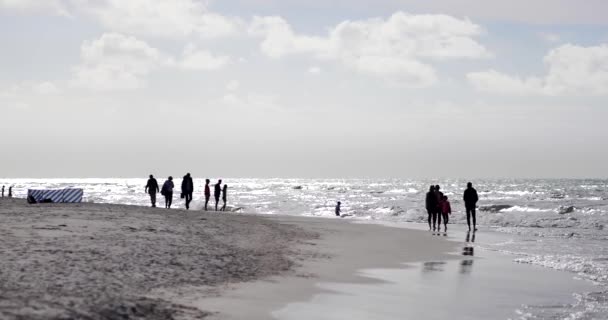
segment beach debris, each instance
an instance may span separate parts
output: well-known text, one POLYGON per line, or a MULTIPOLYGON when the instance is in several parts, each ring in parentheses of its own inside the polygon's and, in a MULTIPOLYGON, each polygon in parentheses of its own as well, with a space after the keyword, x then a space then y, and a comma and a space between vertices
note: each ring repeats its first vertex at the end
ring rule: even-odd
POLYGON ((298 186, 294 186, 293 189, 296 190, 302 190, 303 188, 303 186, 299 185, 298 186))

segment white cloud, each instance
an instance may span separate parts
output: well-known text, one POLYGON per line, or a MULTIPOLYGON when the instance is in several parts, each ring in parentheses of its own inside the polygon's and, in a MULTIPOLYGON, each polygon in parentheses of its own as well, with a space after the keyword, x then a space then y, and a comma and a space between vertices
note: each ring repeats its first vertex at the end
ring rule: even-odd
POLYGON ((103 26, 109 30, 124 33, 144 36, 167 37, 185 37, 193 35, 209 38, 224 36, 236 33, 241 24, 240 19, 228 17, 209 11, 201 1, 191 0, 110 0, 79 0, 81 9, 87 12, 100 21, 103 26))
POLYGON ((246 108, 250 110, 260 110, 281 111, 283 110, 278 102, 278 96, 274 95, 256 93, 238 94, 234 92, 231 92, 226 94, 221 98, 220 102, 226 106, 240 108, 246 108))
POLYGON ((50 96, 59 94, 61 91, 54 83, 46 81, 47 82, 26 82, 14 85, 4 88, 0 88, 0 105, 21 109, 29 108, 33 101, 41 99, 46 99, 50 96))
POLYGON ((228 83, 227 82, 226 89, 228 91, 233 92, 238 90, 240 86, 240 82, 236 80, 233 80, 228 83))
POLYGON ((7 10, 21 12, 33 12, 46 13, 51 12, 57 15, 69 16, 68 10, 66 6, 64 1, 58 0, 0 0, 0 10, 7 10))
POLYGON ((321 69, 320 67, 315 66, 308 68, 308 73, 313 74, 313 75, 320 74, 322 70, 321 69))
POLYGON ((145 83, 143 77, 163 64, 167 64, 170 60, 166 58, 156 49, 150 46, 145 42, 132 37, 114 33, 105 33, 99 39, 92 41, 86 41, 81 48, 81 63, 74 68, 72 84, 75 86, 98 90, 133 89, 142 87, 145 83))
POLYGON ((345 66, 365 74, 388 78, 405 86, 416 87, 430 86, 437 81, 434 69, 422 60, 475 59, 490 56, 489 52, 473 38, 482 34, 482 28, 466 19, 459 19, 445 15, 414 15, 398 12, 387 19, 373 19, 353 21, 345 21, 330 29, 326 36, 298 35, 285 20, 279 17, 255 17, 249 28, 250 34, 263 38, 260 48, 263 53, 272 58, 279 58, 292 54, 309 54, 318 59, 339 61, 345 66))
POLYGON ((545 56, 543 60, 548 69, 547 75, 540 77, 519 77, 509 75, 492 70, 467 74, 468 81, 477 89, 481 91, 504 94, 513 94, 528 95, 532 94, 553 96, 564 95, 608 95, 608 45, 585 47, 568 44, 553 49, 545 56))
POLYGON ((184 50, 183 55, 179 63, 179 66, 185 69, 202 70, 216 70, 224 67, 232 62, 232 59, 228 56, 221 56, 215 55, 209 52, 209 51, 197 49, 193 44, 188 44, 184 50))

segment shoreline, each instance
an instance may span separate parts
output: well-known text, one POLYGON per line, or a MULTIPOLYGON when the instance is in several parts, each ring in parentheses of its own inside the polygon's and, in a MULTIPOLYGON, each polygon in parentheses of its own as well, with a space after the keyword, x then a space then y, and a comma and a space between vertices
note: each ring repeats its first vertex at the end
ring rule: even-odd
MULTIPOLYGON (((533 266, 516 264, 503 255, 479 251, 473 256, 461 256, 463 232, 458 225, 451 225, 448 237, 434 235, 428 231, 409 228, 403 224, 373 223, 357 220, 271 215, 256 215, 177 210, 102 204, 61 205, 57 204, 28 206, 23 200, 14 199, 17 210, 24 210, 27 214, 10 213, 4 200, 0 201, 0 227, 4 259, 8 253, 11 234, 6 231, 12 228, 13 245, 10 250, 20 250, 18 243, 26 240, 27 246, 21 257, 13 256, 10 271, 0 274, 4 279, 14 276, 16 262, 32 261, 27 253, 37 252, 37 270, 25 270, 27 275, 44 267, 47 277, 28 279, 37 283, 50 284, 43 289, 24 288, 31 294, 0 297, 0 314, 9 318, 34 307, 49 315, 92 315, 107 314, 135 316, 139 313, 150 319, 170 315, 176 319, 311 319, 340 319, 330 316, 334 307, 353 318, 395 319, 404 316, 434 318, 419 307, 430 299, 449 306, 459 295, 442 297, 441 292, 427 296, 443 284, 431 282, 441 278, 444 286, 466 279, 474 285, 492 283, 494 287, 458 287, 476 299, 499 294, 502 310, 483 308, 468 318, 475 319, 512 313, 522 304, 535 301, 518 301, 517 295, 533 300, 536 295, 548 298, 535 303, 572 303, 572 292, 589 287, 573 280, 571 274, 533 266), (58 294, 67 288, 73 290, 89 279, 84 270, 92 271, 98 282, 83 292, 99 290, 102 297, 90 300, 59 298, 55 301, 39 300, 40 294, 58 294), (113 275, 112 267, 120 266, 121 261, 110 258, 114 253, 133 264, 126 274, 135 280, 113 275), (94 238, 84 249, 85 262, 75 252, 83 253, 83 247, 60 250, 55 246, 59 243, 73 247, 74 238, 94 238), (539 291, 535 291, 509 277, 516 273, 531 283, 542 278, 539 291), (127 290, 113 296, 107 292, 139 281, 145 284, 132 291, 127 290), (116 241, 100 235, 107 232, 115 237, 124 236, 117 249, 116 241), (376 301, 370 306, 382 306, 381 310, 358 309, 370 301, 376 301), (89 251, 104 251, 104 245, 111 248, 105 255, 98 253, 89 256, 89 251), (75 304, 81 308, 63 309, 56 305, 75 304), (504 298, 499 293, 505 290, 515 296, 504 298), (412 286, 421 286, 425 290, 408 292, 412 286), (47 274, 53 270, 61 275, 52 277, 47 274), (124 255, 131 249, 134 259, 124 255), (407 311, 401 308, 409 298, 407 311), (64 260, 48 258, 57 254, 64 260), (160 265, 146 265, 153 261, 160 265)), ((490 237, 492 233, 483 231, 477 234, 490 237)))

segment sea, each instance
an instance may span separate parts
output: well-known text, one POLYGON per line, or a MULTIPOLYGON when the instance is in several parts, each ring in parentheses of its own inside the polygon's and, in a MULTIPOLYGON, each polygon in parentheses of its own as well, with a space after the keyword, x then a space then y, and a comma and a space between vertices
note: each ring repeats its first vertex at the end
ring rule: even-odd
MULTIPOLYGON (((506 234, 508 240, 498 243, 476 245, 483 249, 511 254, 516 263, 531 264, 571 272, 574 276, 593 283, 595 291, 574 293, 576 303, 545 306, 523 306, 518 319, 608 319, 608 180, 596 179, 575 180, 571 179, 492 179, 472 181, 479 194, 477 221, 480 228, 506 234)), ((265 214, 281 214, 335 218, 334 209, 337 201, 342 201, 342 213, 350 220, 414 223, 426 224, 425 195, 431 185, 439 184, 452 205, 451 224, 466 224, 462 194, 468 181, 456 179, 430 180, 386 179, 223 179, 228 186, 228 210, 235 212, 265 214)), ((113 178, 109 179, 0 179, 0 185, 13 187, 15 197, 26 197, 27 189, 75 187, 84 188, 84 202, 150 206, 149 198, 144 191, 147 178, 113 178)), ((204 179, 195 179, 193 209, 201 209, 203 205, 204 179)), ((180 179, 175 179, 174 208, 183 208, 183 200, 179 199, 180 179)), ((158 195, 159 206, 163 206, 163 198, 158 195)), ((165 180, 159 179, 161 185, 165 180)))

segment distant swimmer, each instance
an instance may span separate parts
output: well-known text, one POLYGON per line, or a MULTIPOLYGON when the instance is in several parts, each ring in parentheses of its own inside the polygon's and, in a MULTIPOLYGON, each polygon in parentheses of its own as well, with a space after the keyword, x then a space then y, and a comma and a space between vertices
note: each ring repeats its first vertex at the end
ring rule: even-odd
POLYGON ((337 216, 341 216, 341 203, 342 202, 338 201, 336 206, 335 209, 335 215, 337 216))
POLYGON ((145 192, 147 192, 150 196, 152 207, 156 207, 156 194, 160 191, 159 188, 157 181, 153 176, 151 173, 147 182, 147 184, 145 187, 145 192))
POLYGON ((476 205, 478 201, 478 196, 477 192, 473 187, 471 182, 468 181, 467 188, 464 192, 463 198, 465 205, 467 220, 469 231, 471 231, 471 226, 470 219, 472 215, 473 221, 473 230, 477 232, 476 223, 476 205))
POLYGON ((204 210, 207 211, 208 209, 208 203, 210 199, 211 195, 210 188, 209 183, 210 185, 210 180, 206 178, 206 182, 204 191, 205 201, 204 210))
MULTIPOLYGON (((429 191, 426 195, 426 209, 428 214, 428 218, 429 230, 431 230, 431 221, 437 206, 437 198, 435 194, 435 186, 433 185, 429 187, 429 191)), ((435 228, 435 221, 433 221, 432 229, 434 232, 435 228)))
MULTIPOLYGON (((449 216, 451 213, 451 206, 447 196, 443 196, 443 199, 441 203, 441 214, 443 218, 444 226, 444 232, 447 232, 447 225, 449 221, 449 216)), ((440 223, 437 228, 440 229, 440 223)))
POLYGON ((181 186, 181 197, 186 199, 185 200, 185 205, 187 210, 189 210, 189 206, 191 201, 192 201, 193 189, 193 180, 190 173, 187 173, 183 178, 181 186))
POLYGON ((214 185, 214 189, 215 207, 215 211, 218 211, 218 207, 219 201, 221 194, 221 185, 222 181, 221 179, 214 185))
POLYGON ((172 204, 173 194, 174 185, 172 176, 169 176, 167 180, 164 183, 162 187, 161 193, 165 198, 165 208, 170 209, 172 204))
POLYGON ((221 209, 221 211, 225 211, 226 210, 227 196, 227 189, 228 187, 225 183, 222 189, 222 197, 223 205, 221 209))
POLYGON ((8 192, 8 197, 11 198, 12 198, 12 190, 13 186, 10 186, 8 192))

